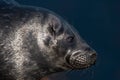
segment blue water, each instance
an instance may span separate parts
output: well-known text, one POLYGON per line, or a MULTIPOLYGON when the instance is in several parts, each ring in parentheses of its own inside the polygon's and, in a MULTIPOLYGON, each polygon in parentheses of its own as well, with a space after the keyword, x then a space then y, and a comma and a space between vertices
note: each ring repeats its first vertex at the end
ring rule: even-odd
MULTIPOLYGON (((67 74, 66 75, 68 79, 69 80, 120 80, 120 5, 119 1, 113 0, 114 1, 110 0, 15 0, 17 1, 21 4, 37 6, 46 8, 51 10, 60 15, 76 28, 79 32, 82 37, 87 41, 90 46, 91 46, 97 51, 98 55, 97 63, 94 68, 92 68, 89 70, 81 71, 77 71, 71 72, 67 74)), ((62 75, 62 79, 61 76, 57 79, 55 80, 61 80, 65 79, 65 76, 62 75)))

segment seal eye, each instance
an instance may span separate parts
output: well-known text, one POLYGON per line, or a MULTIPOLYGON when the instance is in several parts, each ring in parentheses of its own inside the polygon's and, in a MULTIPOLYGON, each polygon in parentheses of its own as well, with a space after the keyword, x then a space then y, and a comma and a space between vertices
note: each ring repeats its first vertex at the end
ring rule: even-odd
POLYGON ((68 41, 66 42, 72 43, 74 40, 74 36, 68 36, 66 40, 68 41))

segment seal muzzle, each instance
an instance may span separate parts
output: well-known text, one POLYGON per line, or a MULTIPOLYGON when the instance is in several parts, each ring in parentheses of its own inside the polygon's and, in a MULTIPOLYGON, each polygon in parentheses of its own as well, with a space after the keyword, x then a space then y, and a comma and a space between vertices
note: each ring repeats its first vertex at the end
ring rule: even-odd
POLYGON ((71 68, 80 68, 78 69, 83 68, 89 67, 89 66, 94 64, 96 60, 96 55, 95 51, 91 52, 84 52, 80 50, 76 51, 75 51, 66 55, 66 62, 71 66, 73 67, 71 68))

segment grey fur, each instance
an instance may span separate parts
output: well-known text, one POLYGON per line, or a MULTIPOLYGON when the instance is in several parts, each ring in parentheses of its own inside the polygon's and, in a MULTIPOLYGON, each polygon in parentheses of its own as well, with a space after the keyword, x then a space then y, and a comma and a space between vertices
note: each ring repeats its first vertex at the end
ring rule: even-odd
POLYGON ((49 74, 61 71, 63 71, 71 69, 79 69, 88 67, 94 63, 96 59, 95 51, 88 46, 82 39, 78 34, 75 29, 71 28, 73 27, 60 17, 54 13, 50 11, 45 9, 39 8, 11 5, 6 4, 4 5, 0 5, 0 80, 35 80, 40 79, 40 78, 49 74), (94 54, 95 55, 91 58, 89 57, 94 54), (85 49, 90 49, 88 50, 85 49))

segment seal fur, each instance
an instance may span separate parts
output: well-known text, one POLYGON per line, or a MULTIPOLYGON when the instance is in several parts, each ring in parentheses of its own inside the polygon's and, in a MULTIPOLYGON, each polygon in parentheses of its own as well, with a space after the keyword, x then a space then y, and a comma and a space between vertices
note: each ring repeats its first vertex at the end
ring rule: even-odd
POLYGON ((96 59, 96 52, 87 45, 72 26, 60 17, 54 13, 50 11, 45 9, 32 7, 3 4, 4 5, 0 5, 0 80, 37 80, 49 74, 61 71, 63 71, 71 69, 79 69, 88 67, 94 63, 96 59), (81 55, 85 56, 81 58, 81 55), (75 57, 79 58, 77 59, 73 58, 75 57))

